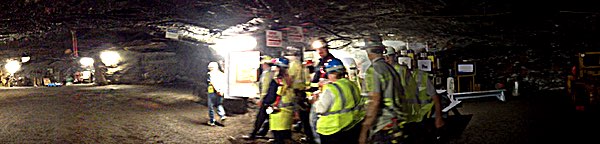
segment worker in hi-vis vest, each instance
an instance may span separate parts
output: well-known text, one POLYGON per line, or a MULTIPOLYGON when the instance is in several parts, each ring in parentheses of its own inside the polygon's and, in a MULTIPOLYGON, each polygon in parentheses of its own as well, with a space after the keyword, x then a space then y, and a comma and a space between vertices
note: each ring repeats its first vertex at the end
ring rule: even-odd
POLYGON ((285 58, 277 58, 274 64, 277 67, 273 70, 275 75, 274 81, 278 84, 275 101, 267 108, 267 112, 269 115, 269 124, 275 140, 274 143, 277 144, 281 144, 288 143, 291 139, 291 130, 293 119, 294 97, 294 92, 291 86, 292 86, 293 81, 288 73, 289 64, 289 60, 285 58))
POLYGON ((269 98, 266 98, 269 87, 274 76, 271 68, 273 64, 273 59, 268 56, 263 56, 261 62, 262 72, 261 72, 259 80, 260 99, 256 103, 259 108, 258 114, 256 115, 256 119, 254 124, 254 128, 250 134, 242 136, 243 138, 250 139, 254 139, 258 137, 262 137, 266 136, 269 130, 269 124, 268 119, 269 115, 266 112, 267 107, 269 98))
POLYGON ((355 82, 351 81, 346 77, 347 73, 346 69, 341 61, 336 59, 330 59, 325 65, 325 71, 328 75, 329 83, 324 85, 323 86, 323 91, 319 94, 315 104, 314 102, 315 111, 318 115, 318 119, 316 125, 316 131, 320 136, 320 142, 324 144, 332 144, 336 143, 345 144, 357 143, 360 132, 361 124, 360 124, 364 117, 365 112, 362 108, 364 104, 361 100, 360 90, 355 82))
MULTIPOLYGON (((309 95, 314 95, 313 93, 320 91, 321 87, 320 83, 327 81, 327 74, 325 71, 324 64, 328 61, 332 59, 340 60, 334 56, 330 53, 329 48, 330 48, 327 42, 323 39, 319 39, 316 43, 322 43, 319 45, 312 45, 317 47, 313 47, 316 51, 320 57, 317 65, 315 65, 314 74, 311 81, 310 86, 307 91, 309 95)), ((306 120, 306 116, 310 122, 304 123, 307 124, 314 123, 316 114, 316 113, 309 111, 314 108, 310 105, 307 106, 308 111, 301 111, 299 112, 301 119, 306 120)), ((311 129, 304 129, 306 135, 309 142, 314 142, 319 143, 319 135, 311 129), (308 134, 312 133, 315 135, 311 136, 308 134)), ((315 126, 308 125, 314 129, 315 126)))
POLYGON ((442 117, 440 98, 436 91, 432 81, 429 77, 429 73, 420 69, 416 64, 418 60, 414 59, 412 65, 411 76, 405 88, 406 89, 414 90, 416 94, 408 95, 404 98, 406 105, 404 105, 404 110, 407 114, 406 123, 404 126, 408 135, 407 142, 412 143, 431 143, 434 138, 430 137, 425 137, 433 135, 427 128, 433 124, 437 128, 441 128, 444 124, 442 117))
POLYGON ((385 48, 379 35, 371 35, 365 39, 365 47, 362 48, 366 50, 368 58, 372 61, 370 67, 366 70, 364 82, 365 82, 364 93, 368 94, 368 99, 366 106, 366 115, 364 120, 359 138, 359 143, 403 143, 404 135, 398 124, 404 121, 401 104, 398 99, 404 95, 404 91, 401 82, 401 77, 391 65, 385 62, 384 57, 385 48))

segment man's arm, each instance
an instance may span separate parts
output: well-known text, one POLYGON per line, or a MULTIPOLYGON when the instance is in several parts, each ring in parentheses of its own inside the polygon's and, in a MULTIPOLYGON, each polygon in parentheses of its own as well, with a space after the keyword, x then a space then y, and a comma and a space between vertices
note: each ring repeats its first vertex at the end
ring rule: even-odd
POLYGON ((436 128, 439 128, 443 126, 444 124, 444 122, 442 116, 442 112, 441 99, 439 95, 438 95, 432 82, 432 80, 428 79, 427 80, 427 88, 428 92, 427 92, 432 98, 434 104, 435 120, 435 124, 436 128))
POLYGON ((272 81, 269 82, 269 84, 266 95, 265 96, 261 101, 262 101, 261 105, 269 105, 276 101, 275 100, 277 96, 277 90, 279 86, 276 82, 272 80, 272 81))
POLYGON ((327 88, 324 89, 324 90, 316 100, 314 104, 315 108, 315 111, 317 114, 321 114, 326 112, 330 109, 327 109, 333 104, 334 98, 335 97, 331 91, 327 88))
POLYGON ((442 110, 440 96, 436 94, 436 95, 433 96, 434 105, 435 109, 435 124, 436 128, 440 128, 441 127, 445 124, 442 118, 442 110))
POLYGON ((369 99, 367 106, 365 120, 364 120, 359 139, 359 143, 363 144, 366 143, 368 137, 369 131, 372 127, 378 115, 378 114, 382 99, 381 94, 382 93, 380 77, 382 77, 373 69, 375 68, 371 67, 366 71, 365 80, 365 88, 368 93, 369 99))
POLYGON ((361 133, 360 138, 366 140, 368 135, 369 130, 371 129, 377 117, 379 110, 381 99, 381 95, 382 94, 373 92, 374 93, 369 93, 370 101, 367 107, 366 115, 364 120, 362 130, 361 128, 361 133))

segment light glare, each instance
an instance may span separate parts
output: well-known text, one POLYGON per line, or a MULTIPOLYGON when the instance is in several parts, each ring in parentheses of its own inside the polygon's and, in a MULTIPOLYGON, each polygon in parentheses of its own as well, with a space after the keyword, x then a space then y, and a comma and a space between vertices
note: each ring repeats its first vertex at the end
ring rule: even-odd
POLYGON ((313 41, 312 45, 311 43, 312 48, 321 48, 325 45, 324 44, 322 41, 318 40, 317 41, 313 41))
POLYGON ((113 51, 105 51, 100 54, 101 61, 106 65, 109 66, 115 66, 120 62, 121 58, 119 54, 117 52, 113 51))
POLYGON ((234 51, 246 51, 253 50, 257 45, 257 41, 254 37, 246 35, 240 35, 238 36, 230 37, 222 39, 216 39, 215 41, 215 45, 212 46, 213 49, 217 51, 217 53, 222 56, 234 51))
POLYGON ((24 63, 28 62, 31 58, 32 57, 26 56, 22 57, 21 58, 21 62, 24 63))
POLYGON ((82 57, 80 60, 80 62, 82 65, 87 67, 88 66, 92 66, 94 62, 94 59, 89 57, 82 57))
POLYGON ((11 74, 13 74, 17 72, 19 70, 21 66, 20 62, 16 61, 8 61, 6 65, 5 66, 6 70, 11 74))

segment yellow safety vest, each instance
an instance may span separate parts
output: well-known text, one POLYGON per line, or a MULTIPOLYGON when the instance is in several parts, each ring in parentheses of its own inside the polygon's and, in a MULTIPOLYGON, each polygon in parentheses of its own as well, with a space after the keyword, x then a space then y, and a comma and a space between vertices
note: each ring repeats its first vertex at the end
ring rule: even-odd
POLYGON ((209 81, 208 86, 207 90, 209 90, 206 92, 211 93, 215 93, 215 89, 214 88, 209 81))
POLYGON ((403 69, 402 70, 402 66, 398 64, 395 64, 394 67, 395 70, 400 74, 401 78, 401 83, 403 87, 406 87, 407 83, 406 79, 407 77, 406 78, 407 72, 407 67, 403 69))
POLYGON ((425 116, 429 117, 434 104, 433 105, 431 96, 427 95, 427 84, 428 78, 427 73, 417 70, 415 70, 413 75, 410 81, 407 85, 407 89, 416 90, 415 94, 406 95, 405 101, 406 105, 405 104, 407 114, 408 114, 407 118, 407 122, 421 122, 425 116), (416 79, 418 79, 420 74, 421 81, 417 87, 416 79))
POLYGON ((335 98, 333 103, 328 109, 326 113, 321 114, 317 122, 316 129, 317 133, 324 135, 331 135, 341 131, 345 131, 350 129, 359 123, 364 118, 365 114, 364 110, 362 108, 364 103, 361 103, 361 99, 360 92, 357 86, 351 81, 345 78, 338 80, 332 84, 328 84, 323 87, 324 89, 331 90, 335 98))
POLYGON ((260 97, 262 100, 266 95, 268 90, 269 84, 270 86, 271 81, 273 78, 273 72, 271 70, 267 70, 261 74, 261 81, 260 79, 261 84, 260 97))
POLYGON ((292 125, 293 108, 294 102, 293 103, 294 94, 293 90, 290 86, 289 87, 285 81, 286 80, 281 80, 281 82, 282 86, 279 86, 277 91, 277 95, 281 96, 279 104, 277 106, 280 110, 279 112, 275 113, 269 115, 269 124, 271 130, 290 130, 292 125))
POLYGON ((291 60, 289 66, 288 71, 289 75, 293 81, 291 87, 294 89, 305 89, 306 87, 306 81, 305 83, 306 78, 306 74, 304 69, 303 66, 300 61, 296 60, 291 60))
POLYGON ((407 68, 407 67, 402 68, 402 66, 398 64, 395 65, 394 66, 395 70, 400 74, 401 78, 401 83, 404 89, 404 94, 405 96, 410 95, 416 95, 417 86, 415 79, 408 79, 413 77, 410 74, 407 68), (410 76, 407 76, 408 75, 410 76))

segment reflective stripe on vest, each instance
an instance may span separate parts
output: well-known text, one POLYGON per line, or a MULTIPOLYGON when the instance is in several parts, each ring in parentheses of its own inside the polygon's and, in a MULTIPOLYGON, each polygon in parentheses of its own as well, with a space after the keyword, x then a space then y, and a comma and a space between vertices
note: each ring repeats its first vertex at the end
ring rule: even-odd
POLYGON ((350 112, 356 110, 358 110, 362 108, 359 104, 360 102, 360 100, 355 98, 356 92, 353 90, 351 90, 351 91, 353 95, 354 103, 355 101, 354 107, 350 108, 345 108, 346 106, 346 98, 342 91, 342 89, 338 86, 339 85, 334 83, 333 85, 335 86, 338 91, 340 95, 340 97, 342 101, 342 108, 344 108, 344 109, 336 111, 330 112, 332 105, 329 106, 327 112, 320 114, 321 116, 325 116, 335 114, 345 113, 350 112))
POLYGON ((331 91, 335 98, 332 104, 327 108, 327 112, 321 114, 317 122, 317 133, 324 135, 330 135, 336 133, 345 129, 350 126, 357 124, 358 113, 353 111, 359 110, 362 105, 359 98, 357 90, 358 90, 349 80, 345 79, 341 79, 333 83, 326 85, 325 88, 331 90, 331 91))
MULTIPOLYGON (((396 106, 396 103, 394 103, 394 99, 398 98, 398 96, 396 95, 403 95, 403 94, 389 95, 385 95, 384 93, 384 105, 387 107, 391 107, 391 109, 394 109, 402 106, 396 106)), ((394 66, 391 65, 387 63, 383 63, 390 66, 394 69, 390 69, 393 71, 388 71, 389 73, 398 77, 401 80, 405 78, 403 78, 399 76, 398 72, 395 71, 394 66)), ((385 81, 390 81, 388 80, 382 80, 385 81)), ((392 78, 391 80, 393 80, 392 78)))
MULTIPOLYGON (((400 76, 393 65, 391 65, 383 61, 383 59, 375 60, 375 61, 369 69, 367 69, 367 80, 376 80, 368 77, 376 72, 375 67, 379 67, 381 72, 390 74, 388 77, 383 77, 385 76, 380 77, 379 81, 384 82, 396 81, 400 82, 400 86, 402 86, 401 81, 402 78, 400 76), (392 78, 398 78, 401 80, 394 79, 392 78), (386 66, 383 65, 388 65, 386 66)), ((401 114, 401 110, 397 108, 402 108, 401 103, 397 103, 394 101, 400 97, 401 96, 405 94, 403 93, 398 93, 386 94, 385 90, 381 92, 382 94, 383 99, 382 99, 384 110, 386 110, 394 114, 401 114)))
POLYGON ((292 102, 288 102, 290 103, 279 103, 278 106, 279 108, 290 107, 296 105, 292 102))
POLYGON ((317 83, 310 83, 310 87, 319 87, 319 84, 317 83))
POLYGON ((421 122, 425 117, 429 117, 430 114, 433 107, 432 99, 431 97, 427 95, 427 84, 428 78, 427 73, 420 71, 417 70, 412 77, 411 81, 415 81, 418 79, 420 79, 416 87, 412 88, 418 92, 414 94, 404 98, 404 100, 406 104, 407 109, 406 109, 409 114, 408 119, 409 122, 421 122))
POLYGON ((419 87, 423 87, 421 88, 417 88, 418 94, 418 99, 425 103, 430 103, 431 101, 431 97, 427 95, 427 84, 428 78, 427 73, 420 71, 419 70, 418 74, 415 74, 415 78, 420 78, 420 80, 418 83, 419 87))

